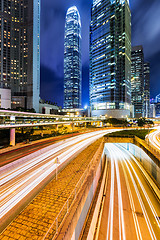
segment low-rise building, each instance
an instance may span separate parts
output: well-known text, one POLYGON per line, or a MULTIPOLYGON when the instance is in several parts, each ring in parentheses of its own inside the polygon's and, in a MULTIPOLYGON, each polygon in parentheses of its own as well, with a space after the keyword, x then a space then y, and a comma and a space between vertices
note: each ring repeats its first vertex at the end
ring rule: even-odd
POLYGON ((5 109, 11 109, 11 89, 0 88, 0 108, 5 109))
POLYGON ((47 101, 41 100, 40 99, 39 108, 39 113, 46 114, 55 114, 55 115, 59 114, 60 107, 59 107, 55 104, 47 101))

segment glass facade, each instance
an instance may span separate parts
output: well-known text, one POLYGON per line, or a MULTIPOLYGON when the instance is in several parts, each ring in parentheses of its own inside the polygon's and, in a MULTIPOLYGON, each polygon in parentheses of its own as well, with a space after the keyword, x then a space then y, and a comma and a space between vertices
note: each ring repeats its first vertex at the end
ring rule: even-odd
POLYGON ((131 55, 132 57, 131 76, 131 83, 132 101, 132 105, 134 105, 134 117, 138 118, 143 117, 144 117, 144 60, 143 47, 141 46, 134 46, 136 47, 132 47, 132 51, 131 55))
POLYGON ((144 117, 148 118, 150 113, 150 63, 146 62, 145 64, 144 62, 144 117))
POLYGON ((129 6, 128 1, 116 0, 94 0, 93 3, 91 13, 90 38, 90 104, 92 113, 96 114, 97 116, 102 109, 105 114, 105 111, 116 109, 119 110, 129 109, 131 101, 131 15, 129 6))
POLYGON ((79 13, 76 7, 74 6, 70 8, 69 8, 66 15, 65 32, 64 54, 64 108, 67 109, 74 109, 81 108, 81 87, 82 77, 81 56, 81 22, 79 13))
POLYGON ((39 103, 40 81, 40 0, 1 0, 0 7, 0 72, 0 87, 5 88, 11 88, 12 97, 17 96, 25 98, 25 103, 22 107, 30 109, 33 108, 39 113, 39 103))

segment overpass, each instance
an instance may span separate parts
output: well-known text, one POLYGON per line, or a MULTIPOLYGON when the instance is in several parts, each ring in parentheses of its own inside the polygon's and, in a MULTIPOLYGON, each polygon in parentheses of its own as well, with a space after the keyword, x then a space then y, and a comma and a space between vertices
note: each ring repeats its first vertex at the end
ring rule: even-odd
MULTIPOLYGON (((15 145, 15 129, 18 128, 30 127, 41 126, 47 126, 51 125, 52 126, 56 126, 57 131, 58 129, 58 125, 71 125, 71 126, 73 130, 76 124, 86 123, 84 124, 90 123, 94 125, 104 126, 103 125, 103 121, 106 117, 78 117, 80 116, 71 117, 67 115, 62 115, 42 114, 38 113, 22 112, 16 111, 0 110, 0 130, 3 129, 10 129, 10 145, 13 146, 15 145)), ((160 118, 150 118, 147 120, 152 120, 155 124, 159 124, 160 122, 160 118)), ((133 121, 135 119, 130 119, 127 120, 133 121)))
POLYGON ((103 119, 95 117, 72 117, 65 115, 60 115, 44 114, 25 112, 12 111, 4 110, 0 110, 0 130, 3 129, 10 129, 10 145, 13 146, 15 145, 15 129, 18 128, 28 127, 43 126, 56 126, 57 131, 58 129, 58 125, 71 125, 71 126, 73 130, 76 124, 86 123, 84 124, 90 123, 94 125, 98 124, 102 126, 103 122, 102 121, 103 119))

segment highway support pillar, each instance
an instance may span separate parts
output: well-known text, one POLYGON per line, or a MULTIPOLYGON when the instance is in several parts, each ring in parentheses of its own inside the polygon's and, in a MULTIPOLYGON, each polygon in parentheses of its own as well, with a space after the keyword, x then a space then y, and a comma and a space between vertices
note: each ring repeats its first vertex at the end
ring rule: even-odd
POLYGON ((11 128, 10 131, 10 146, 15 146, 15 128, 11 128))
POLYGON ((73 127, 75 127, 74 123, 71 123, 71 127, 73 132, 75 128, 73 127))
MULTIPOLYGON (((10 146, 15 146, 15 128, 11 128, 10 131, 10 146)), ((11 120, 15 121, 15 116, 11 116, 10 119, 11 120)))

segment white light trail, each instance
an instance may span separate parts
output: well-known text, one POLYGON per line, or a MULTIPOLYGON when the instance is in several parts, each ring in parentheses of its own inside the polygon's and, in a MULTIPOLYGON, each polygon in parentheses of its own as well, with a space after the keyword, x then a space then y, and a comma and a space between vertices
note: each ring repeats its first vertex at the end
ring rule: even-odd
MULTIPOLYGON (((135 229, 137 238, 139 240, 143 239, 141 230, 139 220, 136 213, 136 207, 132 193, 130 184, 133 186, 144 217, 148 232, 152 240, 157 240, 157 238, 152 225, 155 222, 160 229, 160 224, 157 216, 159 216, 155 209, 149 196, 145 188, 136 171, 133 163, 135 162, 140 170, 143 172, 138 162, 130 152, 122 147, 120 144, 106 143, 106 149, 108 150, 111 162, 111 183, 110 198, 108 218, 107 233, 107 240, 113 240, 114 231, 112 234, 113 228, 112 216, 116 216, 113 214, 114 208, 112 204, 114 201, 114 189, 115 185, 113 186, 115 174, 114 176, 114 170, 116 174, 117 183, 118 197, 118 201, 119 213, 117 217, 119 218, 119 239, 126 239, 125 226, 124 216, 123 211, 123 201, 121 189, 121 181, 120 174, 119 163, 121 163, 125 179, 129 200, 132 211, 132 215, 135 229), (153 215, 154 220, 151 224, 151 220, 149 217, 149 213, 153 215), (149 205, 150 209, 148 214, 147 210, 149 205), (130 179, 132 181, 129 181, 129 177, 130 179), (142 199, 141 193, 143 195, 142 199)), ((148 177, 146 181, 149 181, 148 177)))
POLYGON ((108 218, 107 233, 107 237, 106 239, 108 240, 110 235, 110 240, 114 239, 113 238, 113 224, 114 206, 114 186, 115 186, 114 182, 115 174, 114 172, 116 171, 116 175, 118 192, 118 199, 119 217, 119 239, 121 240, 121 239, 125 240, 126 239, 125 232, 125 225, 123 211, 122 195, 121 190, 121 182, 120 177, 118 163, 119 158, 120 160, 120 155, 117 155, 115 151, 115 147, 111 144, 107 144, 107 149, 109 152, 111 164, 111 181, 110 196, 110 200, 108 218))
POLYGON ((114 177, 115 179, 114 174, 114 163, 112 157, 112 153, 111 155, 110 149, 108 149, 111 159, 110 158, 111 162, 111 181, 110 196, 109 210, 108 217, 107 233, 107 238, 105 239, 109 240, 109 234, 110 236, 110 240, 114 239, 113 238, 113 218, 114 202, 114 177))
MULTIPOLYGON (((159 228, 160 228, 160 224, 157 218, 158 214, 153 206, 153 205, 143 185, 141 181, 140 180, 140 179, 137 174, 130 161, 126 159, 128 162, 128 163, 130 166, 135 175, 138 182, 142 190, 145 197, 150 208, 152 212, 156 222, 159 228)), ((137 165, 139 168, 139 164, 137 164, 137 161, 135 157, 130 153, 127 154, 134 160, 134 161, 137 165)))
POLYGON ((134 202, 131 190, 129 183, 129 182, 124 166, 122 165, 123 170, 125 178, 127 189, 130 203, 132 211, 132 214, 133 218, 136 231, 137 238, 138 240, 142 240, 142 237, 139 224, 138 221, 137 214, 135 213, 136 211, 134 202))
POLYGON ((0 218, 4 217, 10 210, 14 207, 34 189, 39 186, 40 183, 52 173, 56 169, 57 165, 55 162, 57 156, 58 156, 60 165, 61 164, 69 159, 75 154, 79 151, 82 150, 90 144, 107 133, 111 132, 113 130, 107 131, 109 130, 103 130, 81 135, 67 140, 57 144, 53 144, 53 150, 50 151, 32 159, 29 159, 25 162, 21 162, 15 161, 11 168, 3 169, 3 166, 1 169, 1 176, 0 180, 2 185, 0 195, 0 218))
POLYGON ((131 167, 133 171, 135 171, 133 167, 131 165, 129 159, 128 161, 128 156, 125 152, 125 150, 122 152, 121 153, 123 156, 125 160, 124 162, 126 166, 130 176, 136 192, 139 202, 141 206, 141 210, 142 209, 145 220, 150 234, 152 240, 156 240, 157 239, 154 232, 149 218, 145 207, 140 194, 135 181, 133 175, 130 170, 129 166, 131 167))
POLYGON ((152 145, 157 149, 160 150, 160 129, 159 127, 156 131, 152 132, 147 136, 149 140, 149 141, 151 144, 152 145))
POLYGON ((125 234, 125 226, 124 228, 125 224, 124 221, 123 209, 122 196, 121 189, 121 185, 120 176, 118 164, 119 156, 116 152, 115 156, 116 155, 115 161, 116 173, 117 178, 118 192, 119 209, 119 235, 120 235, 119 239, 121 240, 121 229, 122 227, 122 237, 123 237, 122 239, 125 240, 126 239, 125 234))

